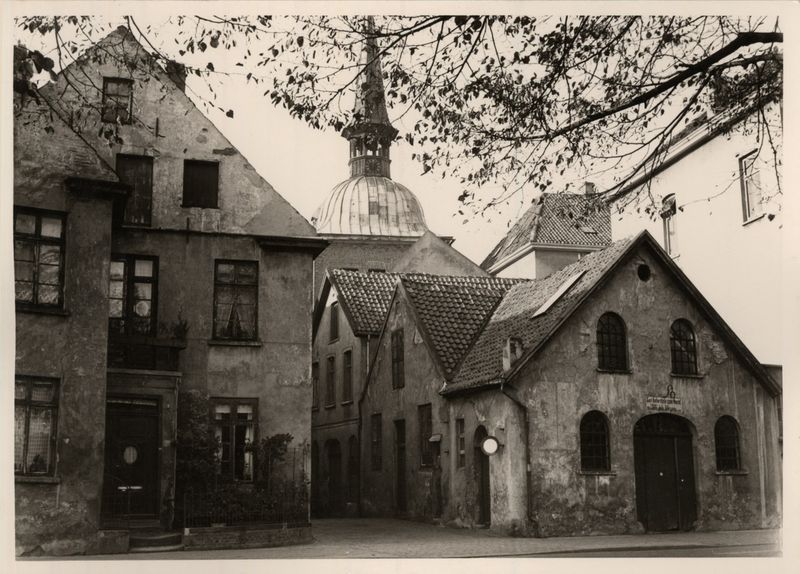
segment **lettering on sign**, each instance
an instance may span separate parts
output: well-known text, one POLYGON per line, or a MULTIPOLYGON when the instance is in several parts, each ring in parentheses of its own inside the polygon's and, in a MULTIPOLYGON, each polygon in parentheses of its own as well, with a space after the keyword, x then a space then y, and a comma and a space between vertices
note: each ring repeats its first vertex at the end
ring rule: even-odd
POLYGON ((655 410, 665 412, 679 412, 682 410, 681 399, 676 397, 672 385, 668 385, 666 394, 663 396, 647 396, 646 401, 646 408, 649 410, 655 410))

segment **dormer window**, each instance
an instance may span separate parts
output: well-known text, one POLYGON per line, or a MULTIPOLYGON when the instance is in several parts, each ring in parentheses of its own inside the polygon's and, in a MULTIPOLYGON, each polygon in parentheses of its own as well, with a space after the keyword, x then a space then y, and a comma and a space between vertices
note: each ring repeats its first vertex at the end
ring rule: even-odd
POLYGON ((129 79, 119 78, 104 78, 103 83, 102 108, 102 120, 105 122, 118 122, 122 124, 127 124, 131 123, 132 108, 132 93, 133 81, 129 79))
POLYGON ((665 196, 662 202, 661 216, 663 221, 664 243, 664 247, 668 254, 675 256, 677 253, 676 230, 676 203, 674 194, 670 194, 665 196))
POLYGON ((503 370, 506 371, 510 370, 514 365, 522 356, 524 348, 521 339, 514 337, 509 337, 504 348, 503 357, 503 370))

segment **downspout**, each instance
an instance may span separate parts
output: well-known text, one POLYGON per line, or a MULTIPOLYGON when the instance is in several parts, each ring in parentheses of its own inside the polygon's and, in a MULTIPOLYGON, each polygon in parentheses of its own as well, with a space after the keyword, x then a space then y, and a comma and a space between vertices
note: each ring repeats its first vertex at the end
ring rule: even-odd
POLYGON ((532 471, 530 457, 530 430, 529 412, 526 405, 520 401, 517 397, 505 390, 505 379, 501 379, 500 384, 500 388, 501 392, 520 408, 523 417, 524 435, 525 462, 526 466, 526 515, 528 529, 534 523, 531 511, 532 500, 531 495, 532 490, 531 477, 532 471))

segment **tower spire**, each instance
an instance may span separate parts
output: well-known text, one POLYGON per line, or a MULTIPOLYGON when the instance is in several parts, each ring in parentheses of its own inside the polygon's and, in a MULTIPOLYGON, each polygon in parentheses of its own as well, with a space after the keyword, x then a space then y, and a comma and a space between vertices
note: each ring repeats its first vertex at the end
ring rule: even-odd
POLYGON ((350 158, 349 162, 351 177, 362 175, 390 177, 390 148, 392 140, 397 136, 398 131, 392 126, 387 113, 380 57, 375 31, 375 25, 373 16, 367 16, 364 28, 364 43, 360 62, 363 69, 356 89, 352 123, 342 131, 342 136, 350 141, 350 158))

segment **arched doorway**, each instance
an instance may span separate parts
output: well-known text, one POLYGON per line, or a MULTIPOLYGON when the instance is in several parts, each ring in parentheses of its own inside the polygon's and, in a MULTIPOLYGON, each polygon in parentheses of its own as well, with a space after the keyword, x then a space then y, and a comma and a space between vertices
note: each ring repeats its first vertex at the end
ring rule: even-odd
POLYGON ((697 517, 691 428, 687 420, 676 415, 660 413, 641 417, 634 427, 634 450, 637 514, 638 519, 648 531, 690 530, 697 517))
POLYGON ((326 495, 327 500, 322 501, 323 508, 327 510, 326 514, 330 516, 338 516, 342 513, 344 500, 342 484, 342 456, 339 440, 331 439, 325 442, 325 451, 324 455, 326 464, 326 475, 323 484, 323 499, 326 495))
POLYGON ((491 522, 490 479, 490 472, 489 457, 481 450, 481 444, 488 435, 487 431, 483 426, 479 426, 476 430, 474 436, 474 470, 477 489, 477 507, 478 513, 477 520, 478 524, 489 526, 491 522))

